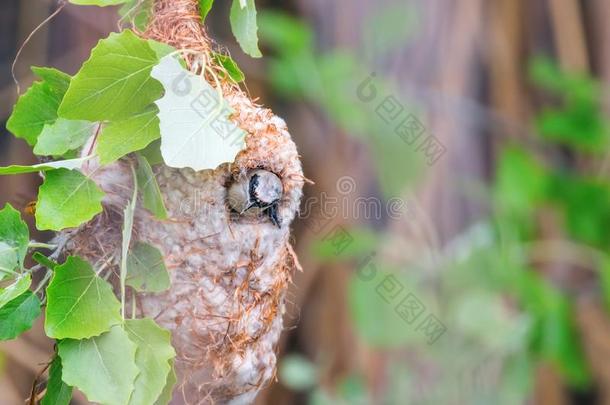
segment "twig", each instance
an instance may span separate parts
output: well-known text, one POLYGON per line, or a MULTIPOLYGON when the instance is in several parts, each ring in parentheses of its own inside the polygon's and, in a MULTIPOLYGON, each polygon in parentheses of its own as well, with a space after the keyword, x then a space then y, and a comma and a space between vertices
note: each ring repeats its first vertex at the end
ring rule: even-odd
POLYGON ((54 12, 41 23, 28 35, 23 43, 18 50, 11 66, 11 75, 16 87, 18 97, 20 94, 20 86, 15 74, 15 68, 21 54, 25 47, 29 42, 35 33, 39 30, 46 24, 54 18, 67 4, 65 0, 59 0, 59 6, 55 12, 54 12))

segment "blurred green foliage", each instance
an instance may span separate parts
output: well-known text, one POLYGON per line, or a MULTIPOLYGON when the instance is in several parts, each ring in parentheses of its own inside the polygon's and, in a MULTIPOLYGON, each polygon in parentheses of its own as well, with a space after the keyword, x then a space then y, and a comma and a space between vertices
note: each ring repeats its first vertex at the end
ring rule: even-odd
POLYGON ((375 277, 369 278, 364 278, 356 276, 352 277, 348 286, 348 300, 350 312, 356 329, 359 334, 368 344, 377 348, 399 348, 412 343, 423 343, 424 335, 416 331, 415 325, 405 322, 393 308, 396 304, 392 305, 377 290, 387 277, 395 277, 402 287, 401 298, 416 290, 412 284, 413 280, 409 279, 397 269, 389 267, 382 263, 383 268, 377 265, 375 277))
POLYGON ((359 228, 353 228, 348 231, 352 239, 350 243, 345 245, 339 252, 333 238, 329 238, 314 241, 311 246, 311 253, 317 257, 327 262, 342 261, 353 259, 359 259, 366 252, 373 252, 381 242, 381 235, 378 233, 368 228, 361 227, 359 228))
POLYGON ((601 85, 592 78, 582 74, 566 73, 560 70, 557 64, 546 58, 540 57, 535 59, 531 65, 530 73, 533 80, 536 84, 545 89, 554 97, 557 105, 553 107, 545 106, 536 120, 536 125, 539 132, 544 138, 572 148, 578 151, 597 153, 605 153, 608 137, 608 123, 600 109, 601 85))
MULTIPOLYGON (((557 213, 564 232, 570 241, 584 247, 589 252, 597 252, 590 257, 597 266, 602 294, 608 302, 606 254, 610 241, 610 187, 598 171, 602 164, 598 156, 607 154, 608 122, 602 108, 600 84, 590 77, 562 72, 555 63, 543 58, 537 58, 532 62, 530 71, 533 82, 550 96, 554 106, 545 106, 534 122, 542 139, 541 150, 536 153, 523 147, 513 146, 504 149, 499 159, 494 189, 495 213, 499 231, 508 247, 536 241, 541 235, 540 216, 557 213)), ((554 285, 529 266, 527 252, 522 252, 521 265, 512 275, 507 292, 517 298, 520 305, 533 320, 533 327, 529 346, 533 353, 552 362, 571 385, 582 387, 591 382, 574 318, 574 296, 563 286, 554 285)), ((562 263, 569 266, 575 263, 562 263)))
MULTIPOLYGON (((411 184, 420 179, 423 159, 421 152, 417 153, 414 147, 406 144, 395 132, 395 126, 385 122, 375 113, 375 106, 385 97, 399 92, 400 87, 380 77, 374 84, 378 96, 374 103, 364 102, 357 97, 357 90, 363 80, 370 76, 373 69, 364 62, 352 51, 346 49, 321 52, 316 49, 314 36, 311 28, 300 21, 286 14, 270 11, 264 11, 259 14, 260 34, 261 41, 273 50, 273 54, 268 56, 268 78, 278 93, 288 98, 305 101, 321 109, 332 122, 348 134, 356 136, 368 144, 377 169, 379 183, 386 196, 395 196, 404 190, 405 186, 411 184)), ((407 112, 418 114, 420 110, 413 104, 396 95, 407 112)))
MULTIPOLYGON (((516 404, 525 402, 532 389, 535 366, 542 360, 554 365, 569 385, 579 388, 587 387, 591 380, 575 321, 574 292, 545 278, 532 260, 532 245, 543 236, 540 226, 540 216, 556 213, 567 238, 591 251, 599 273, 601 295, 610 310, 610 259, 605 252, 610 243, 610 187, 597 171, 607 150, 608 122, 602 109, 600 84, 589 76, 563 73, 552 60, 537 58, 531 63, 530 72, 534 86, 542 92, 543 107, 533 122, 539 138, 527 145, 507 143, 497 159, 493 183, 490 188, 491 217, 471 226, 440 251, 433 252, 438 261, 430 263, 428 254, 425 261, 404 266, 385 262, 381 255, 372 259, 376 272, 372 279, 359 276, 363 258, 382 248, 390 236, 360 229, 353 230, 354 243, 339 254, 334 253, 332 242, 321 241, 313 245, 314 255, 325 261, 350 261, 356 269, 348 288, 349 306, 355 329, 365 343, 381 353, 389 353, 388 382, 383 393, 375 393, 375 399, 385 404, 420 403, 516 404), (387 275, 394 275, 406 291, 411 292, 447 326, 447 336, 430 345, 418 333, 416 324, 407 324, 375 289, 387 275), (428 388, 416 369, 426 366, 434 370, 433 386, 428 388)), ((261 16, 261 39, 276 52, 270 64, 269 79, 284 96, 318 106, 338 127, 368 143, 376 162, 380 181, 385 192, 397 194, 422 174, 420 170, 410 171, 405 148, 394 143, 398 138, 378 119, 370 106, 353 96, 356 88, 370 71, 347 50, 318 52, 311 28, 289 16, 267 12, 261 16)), ((311 404, 344 403, 370 403, 372 395, 360 376, 352 376, 332 389, 319 383, 300 384, 294 375, 321 376, 323 371, 312 372, 318 365, 290 361, 282 382, 296 389, 309 391, 311 404)), ((382 94, 391 94, 391 85, 381 79, 375 84, 382 94)), ((403 45, 411 32, 407 30, 390 46, 403 45)), ((392 19, 380 15, 372 18, 371 27, 392 19)))

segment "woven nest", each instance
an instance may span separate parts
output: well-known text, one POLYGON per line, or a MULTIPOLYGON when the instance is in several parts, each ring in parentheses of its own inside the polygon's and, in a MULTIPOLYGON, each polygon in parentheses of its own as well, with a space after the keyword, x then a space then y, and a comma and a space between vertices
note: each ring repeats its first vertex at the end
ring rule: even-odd
MULTIPOLYGON (((138 315, 152 318, 172 332, 172 342, 177 351, 176 368, 180 382, 174 392, 172 404, 251 403, 260 389, 273 379, 276 363, 276 345, 282 330, 285 294, 293 272, 298 265, 289 241, 289 226, 297 212, 304 182, 299 156, 283 120, 268 110, 257 105, 226 75, 216 74, 223 70, 210 56, 213 46, 201 23, 195 0, 157 0, 149 27, 138 35, 166 43, 183 52, 189 68, 195 72, 206 72, 204 78, 213 86, 220 80, 224 96, 235 111, 231 119, 246 132, 246 148, 239 153, 234 162, 221 165, 218 169, 196 172, 190 169, 176 169, 162 165, 156 169, 157 178, 171 219, 158 221, 139 205, 136 212, 133 240, 154 244, 163 252, 172 282, 170 290, 160 294, 140 294, 134 297, 138 315), (227 207, 227 185, 256 168, 262 168, 278 174, 285 190, 278 210, 282 228, 276 227, 268 219, 260 217, 235 217, 227 207)), ((105 192, 104 212, 90 223, 76 230, 59 235, 67 240, 67 253, 80 255, 101 266, 111 267, 117 275, 121 252, 122 212, 132 193, 131 162, 129 157, 101 169, 94 161, 83 168, 105 192)), ((94 139, 86 148, 96 148, 94 139)))
POLYGON ((154 40, 168 44, 184 52, 184 57, 190 70, 197 73, 205 70, 206 78, 211 84, 220 81, 224 89, 229 88, 235 91, 239 91, 239 86, 230 80, 229 76, 223 67, 215 62, 211 52, 216 51, 213 41, 209 38, 201 21, 197 1, 187 0, 157 0, 154 4, 152 17, 145 31, 137 33, 145 38, 154 40), (210 76, 216 73, 216 77, 210 76))

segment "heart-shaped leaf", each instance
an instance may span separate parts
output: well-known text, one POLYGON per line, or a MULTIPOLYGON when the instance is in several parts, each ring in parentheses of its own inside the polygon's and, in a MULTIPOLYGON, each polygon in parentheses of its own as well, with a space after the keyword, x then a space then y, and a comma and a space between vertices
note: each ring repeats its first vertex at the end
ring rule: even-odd
POLYGON ((52 124, 46 124, 43 129, 34 148, 34 153, 38 155, 51 156, 61 156, 69 151, 77 149, 84 145, 88 138, 93 135, 94 129, 97 124, 88 121, 68 120, 59 118, 52 124))
POLYGON ((21 214, 8 203, 0 212, 0 271, 4 274, 9 273, 18 268, 23 268, 24 263, 28 248, 29 242, 29 232, 27 224, 21 218, 21 214))
POLYGON ((233 33, 244 52, 253 57, 258 58, 262 56, 258 46, 258 37, 257 14, 254 0, 233 0, 230 13, 230 20, 233 33))
POLYGON ((0 340, 9 340, 17 337, 31 328, 34 321, 39 317, 41 312, 40 307, 41 303, 37 296, 30 291, 26 291, 3 306, 0 310, 0 340))
POLYGON ((126 283, 138 291, 145 292, 160 292, 164 291, 170 287, 170 279, 164 261, 163 255, 156 247, 142 242, 138 242, 129 253, 127 265, 127 276, 126 283))
POLYGON ((113 292, 110 284, 96 275, 89 263, 77 257, 69 257, 65 263, 55 268, 53 277, 47 289, 47 304, 45 322, 45 331, 49 337, 57 339, 82 339, 97 336, 107 331, 113 326, 121 322, 120 311, 120 304, 113 292))
POLYGON ((72 397, 72 393, 73 389, 62 381, 62 366, 60 357, 56 356, 51 364, 49 372, 49 378, 47 384, 46 392, 41 402, 41 405, 69 405, 72 397))
POLYGON ((76 227, 90 220, 103 210, 101 204, 104 194, 93 181, 76 170, 59 169, 47 172, 44 183, 40 186, 36 214, 36 225, 39 230, 53 230, 57 231, 67 228, 76 227))
POLYGON ((63 381, 68 385, 76 387, 86 395, 89 401, 106 405, 123 405, 128 403, 134 389, 134 382, 139 371, 135 363, 135 358, 137 346, 129 338, 128 334, 120 326, 116 326, 103 335, 81 340, 65 339, 58 343, 58 352, 62 362, 63 381))
POLYGON ((195 170, 213 169, 225 162, 232 162, 237 154, 245 146, 244 139, 245 134, 229 117, 232 111, 228 104, 221 94, 200 77, 184 69, 174 57, 165 56, 152 72, 152 76, 161 82, 165 90, 165 96, 155 102, 159 108, 159 114, 162 144, 161 151, 166 165, 178 168, 190 167, 195 170))
POLYGON ((150 104, 162 94, 162 89, 159 83, 150 77, 151 68, 158 63, 158 56, 150 47, 148 41, 141 39, 129 30, 125 30, 120 33, 112 33, 108 38, 101 40, 93 50, 89 59, 85 62, 80 70, 73 78, 58 111, 60 117, 77 120, 97 121, 110 120, 122 120, 143 112, 150 104))
POLYGON ((138 319, 125 321, 125 328, 131 340, 137 345, 135 361, 140 371, 135 381, 135 388, 128 405, 148 405, 154 403, 161 395, 171 369, 170 362, 175 356, 175 351, 171 344, 171 337, 170 332, 161 328, 153 321, 149 319, 138 319))

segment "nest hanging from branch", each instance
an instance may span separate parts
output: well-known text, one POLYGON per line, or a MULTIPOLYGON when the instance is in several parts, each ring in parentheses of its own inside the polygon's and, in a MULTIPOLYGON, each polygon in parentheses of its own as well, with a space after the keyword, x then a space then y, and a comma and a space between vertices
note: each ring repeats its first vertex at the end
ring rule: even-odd
MULTIPOLYGON (((172 343, 177 352, 175 367, 178 374, 178 384, 174 392, 172 404, 232 403, 237 404, 251 403, 259 391, 274 377, 276 362, 276 345, 282 330, 285 294, 293 272, 298 265, 289 241, 289 226, 297 212, 304 182, 299 156, 284 122, 270 111, 255 104, 223 71, 211 55, 213 45, 201 23, 196 0, 156 0, 149 27, 138 35, 164 43, 183 51, 189 70, 199 73, 213 86, 220 82, 224 97, 235 111, 231 118, 246 134, 245 147, 232 163, 224 164, 215 169, 196 172, 190 169, 176 169, 161 165, 156 169, 157 179, 168 210, 169 220, 158 220, 140 206, 136 210, 133 240, 152 244, 162 251, 170 273, 171 289, 161 294, 137 294, 134 299, 138 315, 149 317, 172 332, 172 343), (265 169, 281 178, 284 193, 277 210, 282 226, 277 227, 264 217, 234 216, 227 205, 227 187, 254 169, 265 169)), ((83 168, 106 194, 103 213, 87 225, 62 235, 68 240, 66 247, 67 253, 80 255, 99 265, 111 266, 118 275, 121 252, 122 212, 132 193, 131 161, 129 157, 103 168, 92 161, 83 168)), ((95 148, 95 138, 85 149, 95 148)))
POLYGON ((199 73, 204 69, 207 79, 212 85, 219 81, 222 85, 223 89, 230 88, 236 91, 240 90, 238 85, 228 79, 228 75, 224 68, 215 62, 212 54, 214 50, 214 43, 209 37, 201 21, 197 1, 187 0, 157 0, 154 4, 153 13, 145 31, 137 33, 145 38, 168 44, 184 52, 184 57, 191 71, 199 73), (209 71, 216 73, 215 77, 210 77, 209 71))

